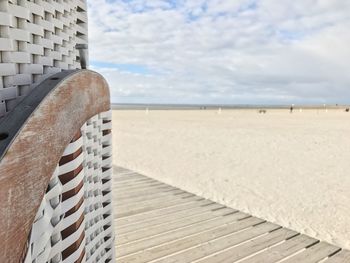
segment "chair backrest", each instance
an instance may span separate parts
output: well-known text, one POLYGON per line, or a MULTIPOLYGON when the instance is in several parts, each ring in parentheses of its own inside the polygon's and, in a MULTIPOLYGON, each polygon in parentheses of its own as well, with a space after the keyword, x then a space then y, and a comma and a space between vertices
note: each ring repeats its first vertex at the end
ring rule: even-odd
POLYGON ((112 173, 111 124, 109 90, 106 81, 97 73, 87 70, 77 70, 58 73, 41 83, 8 114, 0 121, 0 246, 0 262, 111 262, 114 258, 114 249, 111 186, 112 173))
POLYGON ((32 91, 35 86, 51 75, 64 70, 80 69, 80 56, 79 52, 76 48, 76 44, 81 44, 86 45, 88 41, 87 33, 87 5, 85 0, 0 0, 0 118, 13 109, 18 103, 21 100, 32 91))

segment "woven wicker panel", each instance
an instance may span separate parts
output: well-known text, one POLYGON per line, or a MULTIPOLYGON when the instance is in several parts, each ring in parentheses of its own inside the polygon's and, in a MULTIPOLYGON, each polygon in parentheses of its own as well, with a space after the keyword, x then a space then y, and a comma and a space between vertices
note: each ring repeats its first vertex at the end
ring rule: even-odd
POLYGON ((75 48, 76 44, 87 44, 87 23, 86 0, 0 0, 0 117, 10 110, 43 79, 64 69, 75 69, 80 68, 79 53, 75 48))
POLYGON ((87 121, 66 149, 52 177, 35 219, 28 242, 27 254, 24 263, 32 263, 49 262, 53 263, 64 262, 114 262, 114 246, 111 187, 112 172, 111 165, 111 112, 105 112, 97 115, 87 121))

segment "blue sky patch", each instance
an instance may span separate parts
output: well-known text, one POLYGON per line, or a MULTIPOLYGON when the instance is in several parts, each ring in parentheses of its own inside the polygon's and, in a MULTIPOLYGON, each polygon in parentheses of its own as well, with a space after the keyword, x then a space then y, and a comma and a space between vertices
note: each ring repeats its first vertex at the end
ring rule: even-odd
POLYGON ((148 67, 144 65, 134 64, 118 64, 106 62, 98 61, 91 61, 90 63, 93 67, 98 68, 111 68, 126 72, 140 74, 144 75, 148 75, 152 73, 152 72, 148 67))
POLYGON ((278 29, 277 34, 281 39, 289 41, 298 40, 302 39, 307 35, 304 32, 300 31, 295 31, 283 30, 279 30, 278 29))

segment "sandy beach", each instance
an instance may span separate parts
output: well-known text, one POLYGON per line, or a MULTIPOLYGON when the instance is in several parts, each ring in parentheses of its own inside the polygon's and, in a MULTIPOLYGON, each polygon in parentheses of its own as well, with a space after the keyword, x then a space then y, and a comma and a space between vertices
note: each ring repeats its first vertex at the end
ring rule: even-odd
POLYGON ((286 110, 267 110, 267 114, 258 114, 256 110, 224 110, 220 113, 216 110, 160 110, 147 112, 143 110, 114 110, 113 116, 114 164, 136 171, 166 183, 273 222, 319 239, 350 249, 350 175, 350 113, 346 113, 342 110, 308 110, 301 112, 297 109, 292 115, 286 110))

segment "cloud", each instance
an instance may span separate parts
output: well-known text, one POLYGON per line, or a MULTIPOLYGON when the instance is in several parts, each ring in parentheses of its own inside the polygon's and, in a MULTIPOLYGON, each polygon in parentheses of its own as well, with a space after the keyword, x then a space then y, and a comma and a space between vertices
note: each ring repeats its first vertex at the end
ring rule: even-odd
POLYGON ((212 0, 135 0, 131 1, 115 0, 89 0, 89 22, 90 58, 93 68, 105 75, 111 86, 113 101, 119 102, 190 103, 349 103, 350 95, 350 77, 348 64, 350 60, 350 1, 336 0, 212 0))

